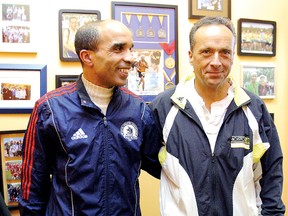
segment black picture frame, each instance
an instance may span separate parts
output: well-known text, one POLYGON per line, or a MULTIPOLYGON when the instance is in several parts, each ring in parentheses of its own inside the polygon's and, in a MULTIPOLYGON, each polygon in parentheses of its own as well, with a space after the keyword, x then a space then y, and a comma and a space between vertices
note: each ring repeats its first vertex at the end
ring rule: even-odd
POLYGON ((67 85, 69 83, 75 82, 78 79, 79 75, 55 75, 55 88, 57 88, 67 85))
POLYGON ((75 49, 74 44, 74 38, 72 35, 71 30, 69 30, 69 23, 71 23, 71 25, 78 25, 74 27, 76 28, 73 34, 74 36, 76 32, 79 27, 80 27, 85 23, 94 21, 101 20, 101 14, 99 10, 86 10, 66 9, 60 9, 58 14, 59 22, 59 48, 60 60, 64 62, 79 62, 79 59, 74 49, 75 49), (71 47, 70 48, 66 48, 65 41, 67 41, 67 46, 71 47), (68 38, 71 38, 70 42, 69 42, 68 38))
POLYGON ((134 44, 133 53, 135 60, 135 64, 143 56, 147 62, 149 66, 146 71, 145 80, 145 90, 142 85, 139 89, 137 83, 141 80, 140 73, 136 71, 136 66, 130 71, 126 87, 147 102, 151 102, 156 96, 158 94, 166 89, 170 88, 178 83, 178 5, 167 5, 124 2, 111 2, 112 6, 112 18, 121 21, 132 31, 134 44))
POLYGON ((255 56, 272 57, 276 55, 276 26, 277 26, 275 21, 259 20, 242 18, 238 20, 238 45, 237 52, 239 56, 255 56))
POLYGON ((0 179, 1 183, 0 190, 3 196, 5 203, 10 210, 14 209, 18 209, 18 198, 16 197, 20 195, 21 176, 22 158, 22 147, 25 130, 11 130, 9 131, 0 131, 0 145, 1 155, 0 153, 1 160, 0 179), (12 148, 11 146, 15 146, 12 148), (14 193, 13 194, 8 193, 14 193))
POLYGON ((47 65, 37 64, 0 64, 0 86, 1 90, 0 99, 0 113, 10 114, 15 113, 31 113, 33 108, 36 101, 47 92, 47 65), (17 91, 15 94, 15 88, 19 89, 22 88, 22 93, 19 92, 17 97, 17 91))
POLYGON ((188 0, 188 18, 191 19, 199 19, 205 16, 222 16, 231 19, 231 0, 215 0, 211 1, 195 0, 188 0))

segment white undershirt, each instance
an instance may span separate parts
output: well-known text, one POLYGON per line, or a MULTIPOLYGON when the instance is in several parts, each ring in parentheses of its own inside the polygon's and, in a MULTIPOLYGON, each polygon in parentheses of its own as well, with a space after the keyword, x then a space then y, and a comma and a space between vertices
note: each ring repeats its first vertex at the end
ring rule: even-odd
POLYGON ((107 108, 109 103, 110 103, 113 93, 113 91, 114 87, 110 88, 105 88, 95 85, 94 84, 90 82, 82 76, 82 80, 88 94, 93 103, 101 109, 104 115, 106 115, 107 108))
POLYGON ((211 113, 205 106, 205 104, 203 100, 199 95, 195 89, 194 83, 194 79, 191 79, 187 84, 187 92, 191 92, 187 98, 190 103, 195 111, 201 122, 206 134, 208 137, 212 153, 213 152, 214 152, 215 145, 217 138, 218 133, 223 122, 224 117, 228 107, 234 97, 233 87, 231 85, 229 89, 228 88, 228 93, 226 97, 220 101, 215 102, 211 104, 211 113))

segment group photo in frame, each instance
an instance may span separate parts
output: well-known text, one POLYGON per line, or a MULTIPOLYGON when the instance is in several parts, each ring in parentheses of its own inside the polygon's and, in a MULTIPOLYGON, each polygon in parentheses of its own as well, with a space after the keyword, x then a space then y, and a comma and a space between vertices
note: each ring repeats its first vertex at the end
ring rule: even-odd
POLYGON ((188 0, 188 17, 191 19, 199 19, 205 16, 221 16, 226 17, 231 19, 231 0, 188 0))
POLYGON ((31 113, 36 101, 43 95, 47 92, 47 65, 29 64, 0 64, 0 86, 1 90, 0 99, 0 113, 31 113))
POLYGON ((37 31, 35 31, 35 20, 33 16, 33 8, 30 1, 26 0, 21 1, 19 0, 3 0, 0 4, 0 9, 2 13, 0 20, 0 24, 2 31, 0 45, 0 52, 7 52, 30 53, 36 53, 36 41, 37 37, 36 35, 37 31))
POLYGON ((272 21, 259 20, 251 19, 245 19, 243 18, 238 20, 238 55, 243 56, 276 56, 276 22, 272 21))
POLYGON ((76 81, 78 79, 79 75, 55 75, 55 88, 58 88, 66 85, 76 81))
POLYGON ((0 175, 1 183, 1 192, 3 196, 5 203, 8 208, 18 208, 18 198, 20 194, 21 177, 22 159, 22 149, 23 141, 25 130, 16 130, 14 131, 0 131, 0 139, 1 161, 1 177, 0 175))
POLYGON ((150 102, 161 92, 176 85, 178 81, 178 41, 177 36, 178 16, 178 7, 175 5, 166 5, 123 2, 112 2, 112 18, 120 21, 128 27, 132 33, 133 37, 134 46, 132 50, 134 58, 134 63, 129 73, 126 87, 147 102, 150 102))
POLYGON ((96 10, 85 10, 65 9, 60 9, 59 12, 59 44, 60 60, 66 62, 76 62, 80 61, 75 51, 74 41, 76 32, 77 32, 78 28, 85 24, 86 23, 101 20, 101 15, 100 11, 96 10))
POLYGON ((247 90, 259 96, 263 99, 272 99, 276 97, 276 93, 275 74, 275 65, 273 64, 251 64, 247 63, 246 65, 245 63, 241 65, 242 77, 242 86, 247 90))

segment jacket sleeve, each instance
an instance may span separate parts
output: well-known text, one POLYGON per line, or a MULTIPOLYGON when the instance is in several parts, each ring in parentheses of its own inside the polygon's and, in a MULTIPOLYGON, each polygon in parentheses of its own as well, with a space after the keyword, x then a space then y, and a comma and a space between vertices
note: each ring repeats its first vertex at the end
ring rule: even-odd
POLYGON ((260 193, 260 197, 262 202, 261 209, 261 215, 271 215, 280 216, 284 215, 285 211, 285 207, 283 203, 281 198, 283 185, 283 172, 282 168, 283 158, 281 147, 277 131, 273 121, 267 109, 263 103, 262 110, 262 116, 260 119, 259 124, 261 137, 264 142, 267 142, 271 145, 260 160, 261 165, 262 169, 262 177, 260 180, 260 184, 261 188, 260 193))
POLYGON ((21 191, 19 199, 19 204, 20 212, 22 216, 31 215, 44 215, 47 203, 49 198, 50 180, 50 166, 51 154, 47 148, 49 141, 45 138, 47 137, 45 127, 47 120, 52 115, 47 115, 43 108, 44 106, 37 101, 30 117, 27 129, 25 133, 23 145, 22 150, 22 170, 21 187, 21 191))
POLYGON ((158 159, 158 154, 160 150, 161 147, 163 146, 161 140, 161 136, 159 132, 156 127, 155 121, 151 112, 150 108, 145 103, 144 108, 144 113, 143 117, 144 129, 143 139, 141 149, 141 157, 142 161, 141 164, 141 168, 146 171, 153 176, 159 179, 160 179, 161 167, 160 163, 158 159))

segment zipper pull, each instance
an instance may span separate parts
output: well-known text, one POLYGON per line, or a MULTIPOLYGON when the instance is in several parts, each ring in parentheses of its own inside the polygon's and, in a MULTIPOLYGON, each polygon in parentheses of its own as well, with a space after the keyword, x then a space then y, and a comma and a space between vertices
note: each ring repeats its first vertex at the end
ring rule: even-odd
POLYGON ((103 119, 104 123, 104 126, 107 127, 107 119, 105 115, 103 119))

